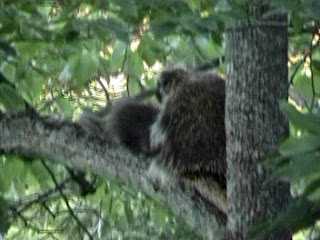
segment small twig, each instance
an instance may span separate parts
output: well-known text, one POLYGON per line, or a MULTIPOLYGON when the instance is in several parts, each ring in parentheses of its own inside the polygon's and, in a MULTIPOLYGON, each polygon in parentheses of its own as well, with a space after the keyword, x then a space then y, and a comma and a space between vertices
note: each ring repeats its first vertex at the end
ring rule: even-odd
POLYGON ((17 231, 16 233, 9 238, 6 239, 9 240, 13 240, 17 238, 17 237, 21 235, 21 231, 17 231))
MULTIPOLYGON (((313 64, 312 56, 313 44, 313 39, 314 39, 317 34, 318 36, 318 28, 315 28, 317 29, 313 32, 312 37, 310 43, 310 56, 309 54, 310 60, 310 65, 311 79, 312 95, 313 93, 312 101, 310 107, 310 111, 312 111, 314 104, 316 96, 314 81, 314 77, 313 64)), ((319 40, 318 41, 319 43, 319 40)))
POLYGON ((308 239, 311 240, 312 240, 312 236, 315 228, 316 223, 315 225, 314 223, 310 230, 308 239))
POLYGON ((98 76, 97 79, 98 82, 102 88, 104 92, 106 99, 106 107, 111 107, 112 105, 109 92, 107 90, 100 78, 100 76, 98 76))
POLYGON ((308 51, 308 53, 304 55, 303 59, 300 60, 297 66, 292 74, 290 78, 289 84, 292 85, 293 83, 294 78, 298 72, 299 69, 305 61, 307 57, 308 57, 310 53, 308 51))
MULTIPOLYGON (((311 44, 310 51, 309 51, 306 53, 305 54, 303 58, 303 59, 300 60, 297 66, 292 74, 290 78, 290 82, 288 83, 292 84, 295 76, 297 73, 302 64, 306 61, 307 57, 310 57, 310 60, 312 56, 312 52, 315 46, 312 45, 312 41, 311 39, 311 44)), ((313 40, 313 37, 312 38, 313 40)))
POLYGON ((17 87, 11 82, 0 72, 0 83, 4 82, 5 83, 12 87, 14 89, 17 87))
POLYGON ((54 98, 50 100, 43 103, 43 106, 39 108, 39 112, 43 112, 44 110, 48 108, 54 104, 56 99, 54 98))
POLYGON ((205 57, 202 52, 198 45, 197 44, 193 35, 191 36, 191 40, 195 48, 202 60, 206 58, 205 57))
POLYGON ((54 174, 44 160, 42 159, 41 161, 43 165, 44 166, 51 177, 55 185, 58 189, 58 190, 66 205, 71 215, 79 225, 85 232, 88 236, 90 240, 93 240, 93 237, 88 230, 75 214, 72 209, 66 196, 63 192, 63 191, 59 186, 58 182, 54 174))
POLYGON ((310 112, 310 109, 306 100, 307 99, 303 99, 304 104, 308 112, 310 112))
POLYGON ((30 229, 36 232, 41 233, 60 233, 63 232, 59 229, 55 229, 49 230, 45 229, 41 229, 31 224, 30 223, 22 214, 21 212, 17 212, 17 214, 21 220, 22 220, 25 227, 30 229))
POLYGON ((9 208, 12 210, 17 209, 23 206, 22 208, 18 210, 21 213, 26 210, 34 204, 43 201, 43 199, 47 198, 50 194, 55 193, 57 191, 57 187, 63 189, 68 181, 70 181, 70 178, 69 178, 65 180, 53 189, 49 189, 49 190, 41 194, 39 194, 37 198, 29 202, 22 205, 23 204, 18 205, 14 205, 9 208))
POLYGON ((45 202, 42 202, 42 205, 44 208, 49 214, 49 216, 50 214, 52 218, 55 218, 55 216, 56 218, 55 213, 52 212, 50 208, 49 208, 45 202))
POLYGON ((246 14, 247 22, 248 26, 251 26, 250 15, 251 15, 250 11, 250 7, 249 2, 244 2, 244 5, 245 9, 244 10, 246 14))
MULTIPOLYGON (((314 78, 313 66, 312 59, 312 51, 310 51, 310 66, 309 66, 311 74, 311 80, 312 96, 312 101, 310 107, 310 111, 312 111, 314 105, 315 99, 315 93, 314 78)), ((311 39, 311 43, 310 46, 311 44, 310 50, 312 47, 312 41, 311 39)))
POLYGON ((48 233, 48 234, 38 240, 42 240, 51 239, 58 240, 54 235, 53 233, 48 233))
POLYGON ((130 93, 129 86, 129 82, 130 78, 128 74, 126 81, 126 91, 127 89, 128 98, 130 98, 130 93))
POLYGON ((123 60, 121 68, 121 72, 125 71, 124 70, 125 63, 127 58, 128 48, 128 44, 125 49, 124 59, 123 60))

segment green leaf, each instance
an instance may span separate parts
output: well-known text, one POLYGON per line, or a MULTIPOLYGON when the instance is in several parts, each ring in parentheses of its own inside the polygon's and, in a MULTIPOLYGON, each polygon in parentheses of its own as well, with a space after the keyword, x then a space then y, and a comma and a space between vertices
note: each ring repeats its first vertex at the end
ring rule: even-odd
POLYGON ((126 43, 121 41, 117 41, 115 45, 114 49, 109 62, 110 62, 110 71, 113 72, 117 72, 122 67, 124 59, 127 49, 127 45, 126 43))
POLYGON ((5 161, 0 162, 1 171, 0 178, 1 184, 0 191, 14 191, 10 193, 19 194, 25 194, 25 186, 27 174, 28 171, 26 171, 24 162, 19 158, 15 157, 16 156, 7 155, 4 160, 5 161))
POLYGON ((9 178, 8 179, 7 174, 11 175, 11 172, 7 173, 8 164, 9 164, 7 159, 3 154, 0 159, 0 167, 1 171, 0 178, 0 193, 4 193, 8 192, 10 188, 12 183, 11 178, 9 178))
POLYGON ((294 106, 291 105, 286 102, 280 102, 280 107, 283 112, 295 126, 299 128, 308 130, 311 133, 320 134, 320 117, 319 115, 311 114, 303 114, 297 111, 294 106))
POLYGON ((320 211, 320 202, 312 202, 305 198, 297 198, 275 219, 270 220, 258 225, 257 225, 250 230, 250 235, 255 239, 263 239, 272 232, 278 231, 283 228, 293 232, 312 226, 316 221, 320 211))
MULTIPOLYGON (((47 184, 52 182, 52 180, 48 173, 41 162, 42 161, 34 160, 29 162, 28 162, 25 164, 28 169, 30 174, 31 175, 35 178, 37 182, 42 188, 43 189, 47 188, 49 184, 47 184)), ((30 182, 31 178, 29 175, 28 180, 28 184, 33 184, 30 182)))
POLYGON ((110 68, 110 62, 107 60, 103 58, 100 58, 99 71, 98 71, 101 75, 105 76, 109 75, 111 71, 110 68))
POLYGON ((4 83, 0 83, 0 106, 2 105, 6 111, 16 111, 23 110, 25 105, 24 104, 23 98, 17 93, 15 89, 14 89, 8 84, 4 83))
POLYGON ((164 57, 165 53, 163 47, 162 48, 162 43, 153 39, 148 35, 144 35, 137 50, 137 51, 145 62, 146 62, 149 67, 150 67, 155 64, 156 61, 159 60, 161 61, 164 57))
POLYGON ((85 52, 87 53, 73 55, 73 56, 69 57, 67 64, 64 67, 62 71, 59 76, 59 80, 67 84, 71 87, 75 89, 79 89, 83 88, 93 75, 93 74, 97 72, 99 65, 99 57, 97 53, 93 52, 85 52))
POLYGON ((166 37, 173 33, 177 33, 178 28, 180 21, 178 18, 174 19, 175 18, 169 19, 170 18, 166 18, 162 19, 157 19, 153 21, 150 22, 151 26, 152 29, 156 36, 162 37, 166 37))
POLYGON ((105 188, 106 190, 106 185, 103 181, 102 183, 100 183, 98 187, 97 188, 97 189, 94 194, 91 194, 86 197, 90 202, 94 204, 98 204, 103 200, 105 199, 107 194, 106 193, 105 188))
POLYGON ((289 38, 290 43, 289 45, 290 53, 291 51, 293 55, 294 54, 301 51, 302 52, 306 50, 304 49, 309 49, 311 39, 311 35, 308 31, 308 33, 301 33, 299 28, 299 32, 298 33, 294 33, 296 34, 289 38))
POLYGON ((279 169, 283 177, 283 175, 289 177, 291 181, 299 180, 310 177, 318 173, 319 173, 320 165, 319 157, 314 153, 309 153, 307 154, 298 154, 291 156, 290 160, 291 161, 286 164, 285 164, 279 169))
POLYGON ((13 65, 9 64, 3 64, 2 67, 1 71, 5 78, 12 83, 14 83, 15 79, 16 68, 13 65))
POLYGON ((13 56, 11 57, 16 57, 17 55, 16 49, 9 44, 9 43, 4 41, 0 41, 0 49, 4 52, 6 56, 10 57, 13 56))
POLYGON ((126 80, 128 81, 128 86, 130 95, 131 96, 129 97, 134 96, 140 93, 141 91, 141 87, 139 81, 140 80, 134 77, 130 77, 126 80))
POLYGON ((129 224, 133 223, 134 219, 133 211, 131 207, 131 203, 130 199, 127 199, 124 204, 124 208, 127 221, 128 225, 129 224))
POLYGON ((306 100, 308 104, 310 104, 313 96, 311 81, 312 80, 305 75, 300 72, 298 72, 295 76, 293 83, 294 89, 298 94, 306 100))
POLYGON ((1 238, 3 233, 6 233, 10 225, 10 221, 11 219, 9 217, 9 201, 4 198, 0 196, 0 236, 1 238))
POLYGON ((129 28, 127 23, 111 12, 110 11, 108 18, 109 19, 99 19, 92 24, 93 29, 102 40, 105 40, 106 36, 112 37, 112 39, 115 39, 120 40, 126 43, 130 43, 129 32, 129 28))
POLYGON ((33 104, 37 102, 40 98, 41 92, 42 92, 43 82, 43 77, 35 72, 36 71, 30 71, 20 83, 19 81, 19 88, 21 92, 21 94, 28 103, 33 104))
POLYGON ((112 220, 116 222, 120 222, 121 224, 122 225, 127 223, 125 217, 123 213, 124 213, 124 205, 123 200, 118 197, 117 199, 115 196, 113 203, 111 215, 112 220))
POLYGON ((114 201, 113 193, 111 192, 109 192, 104 199, 104 201, 103 208, 106 215, 109 216, 111 215, 113 209, 114 201))
POLYGON ((55 99, 55 102, 61 114, 68 119, 71 119, 73 114, 73 107, 69 100, 66 98, 60 97, 62 98, 55 99))
POLYGON ((218 56, 222 54, 223 52, 222 46, 219 44, 218 44, 211 39, 209 39, 202 37, 197 37, 195 40, 195 42, 197 46, 200 50, 201 51, 201 55, 205 57, 205 59, 211 59, 215 56, 218 56))
POLYGON ((314 180, 310 183, 307 186, 304 191, 302 195, 305 196, 307 196, 312 194, 316 191, 320 189, 320 177, 318 177, 318 178, 314 180))
POLYGON ((143 65, 143 61, 138 52, 134 52, 128 51, 127 55, 127 59, 126 59, 124 68, 124 72, 130 76, 137 77, 135 78, 140 79, 144 69, 143 65))
POLYGON ((289 156, 293 156, 297 154, 314 151, 320 148, 320 136, 314 135, 306 135, 302 137, 297 139, 289 139, 282 143, 279 149, 281 154, 285 157, 289 156))
POLYGON ((162 207, 158 206, 153 206, 150 213, 151 213, 151 218, 152 220, 157 226, 162 227, 166 224, 166 220, 168 216, 168 215, 164 209, 162 207))
POLYGON ((71 67, 67 64, 66 64, 60 74, 58 78, 60 82, 61 81, 63 83, 67 83, 71 80, 72 74, 70 68, 71 67))
POLYGON ((132 20, 136 19, 138 16, 138 10, 135 2, 127 0, 128 1, 120 1, 122 0, 118 1, 118 5, 119 3, 121 7, 121 16, 125 18, 125 19, 132 20))
POLYGON ((186 0, 187 3, 190 9, 194 11, 199 10, 201 10, 201 2, 203 1, 199 0, 186 0))
POLYGON ((41 54, 42 50, 43 52, 47 46, 46 44, 41 42, 25 41, 26 42, 21 42, 15 43, 15 46, 20 56, 21 56, 24 58, 30 59, 37 55, 41 54))
POLYGON ((316 68, 320 73, 320 60, 313 60, 312 63, 313 67, 316 68))
POLYGON ((319 93, 320 91, 320 69, 316 68, 313 67, 313 80, 315 93, 319 93))
POLYGON ((302 1, 303 5, 304 3, 305 11, 300 11, 305 17, 313 19, 313 21, 314 21, 319 24, 320 20, 320 2, 317 0, 311 0, 313 1, 308 0, 310 1, 302 1))
POLYGON ((71 68, 72 76, 76 82, 74 82, 73 86, 81 87, 82 86, 89 81, 93 74, 97 71, 99 64, 99 58, 97 54, 93 53, 86 53, 84 54, 78 55, 73 58, 70 59, 70 64, 71 68))

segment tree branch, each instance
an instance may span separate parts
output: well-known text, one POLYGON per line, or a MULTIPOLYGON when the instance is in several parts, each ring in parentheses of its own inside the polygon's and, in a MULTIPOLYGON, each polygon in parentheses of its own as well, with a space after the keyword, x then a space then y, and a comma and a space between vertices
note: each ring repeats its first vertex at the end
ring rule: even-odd
POLYGON ((86 227, 80 220, 74 212, 69 203, 68 199, 64 193, 63 192, 62 188, 59 187, 59 184, 54 174, 44 160, 42 159, 41 161, 43 165, 47 171, 54 183, 59 192, 67 207, 70 213, 70 214, 75 220, 78 224, 84 231, 88 236, 90 240, 93 240, 93 237, 89 231, 86 227))
POLYGON ((17 211, 21 213, 27 210, 33 205, 39 203, 43 203, 44 205, 46 198, 47 200, 50 196, 58 191, 58 188, 63 189, 65 188, 66 184, 66 183, 70 181, 70 178, 63 181, 63 182, 58 184, 57 186, 52 189, 50 189, 45 192, 39 194, 34 197, 32 197, 32 200, 25 202, 24 199, 30 199, 30 195, 23 198, 21 204, 21 199, 19 200, 17 204, 12 205, 10 208, 13 211, 17 211))
MULTIPOLYGON (((81 170, 90 169, 101 176, 105 176, 110 179, 118 179, 121 183, 129 185, 137 191, 141 191, 153 198, 161 201, 164 205, 168 205, 177 216, 182 216, 190 227, 197 229, 207 239, 219 239, 225 229, 226 215, 202 198, 194 188, 179 181, 175 181, 169 184, 158 186, 148 173, 149 166, 151 160, 141 156, 132 156, 129 152, 109 141, 102 141, 85 133, 79 125, 73 123, 63 122, 58 122, 42 118, 33 114, 26 114, 22 113, 13 115, 0 113, 0 152, 7 153, 13 153, 32 157, 39 156, 45 159, 49 159, 54 160, 81 170)), ((111 139, 110 136, 106 138, 111 139)))

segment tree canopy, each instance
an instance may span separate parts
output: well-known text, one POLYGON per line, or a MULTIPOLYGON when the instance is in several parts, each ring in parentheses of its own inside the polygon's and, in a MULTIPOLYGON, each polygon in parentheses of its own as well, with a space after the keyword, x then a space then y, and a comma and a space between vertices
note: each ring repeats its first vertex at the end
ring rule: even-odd
MULTIPOLYGON (((78 1, 55 0, 37 1, 1 0, 0 7, 0 120, 4 115, 25 111, 35 111, 52 122, 65 120, 76 121, 83 109, 89 108, 97 111, 104 107, 111 107, 118 99, 138 96, 155 102, 154 91, 158 72, 166 66, 184 66, 195 69, 212 70, 225 77, 227 70, 225 37, 230 21, 247 19, 248 4, 238 1, 232 3, 222 0, 211 1, 201 0, 149 0, 94 0, 78 1)), ((202 239, 201 232, 188 227, 182 214, 178 217, 164 203, 141 192, 137 193, 131 185, 125 186, 116 179, 111 179, 106 176, 97 176, 95 172, 78 173, 60 163, 48 162, 46 158, 6 152, 5 146, 0 145, 1 156, 0 193, 0 237, 5 234, 7 239, 85 239, 90 235, 98 239, 202 239)), ((291 182, 294 201, 278 218, 262 224, 252 231, 262 235, 283 225, 297 232, 294 239, 318 239, 320 235, 319 219, 320 205, 320 118, 319 114, 320 78, 320 2, 316 0, 281 0, 273 2, 264 17, 279 13, 287 13, 289 21, 289 99, 284 99, 280 106, 290 121, 290 138, 279 144, 279 154, 267 158, 265 162, 274 169, 274 175, 291 182)), ((60 144, 70 144, 66 141, 60 144)))

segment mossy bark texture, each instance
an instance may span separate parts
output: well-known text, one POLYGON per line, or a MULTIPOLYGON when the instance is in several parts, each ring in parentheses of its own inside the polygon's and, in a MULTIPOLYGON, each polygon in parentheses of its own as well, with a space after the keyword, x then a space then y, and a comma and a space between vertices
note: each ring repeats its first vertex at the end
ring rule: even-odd
MULTIPOLYGON (((267 8, 266 1, 257 1, 253 2, 245 1, 229 1, 233 3, 243 4, 246 17, 229 25, 226 44, 228 67, 228 71, 226 83, 226 127, 227 149, 227 169, 228 223, 229 233, 227 239, 251 239, 248 231, 250 227, 262 221, 275 217, 288 204, 290 197, 290 190, 288 185, 274 178, 269 171, 260 163, 263 159, 276 151, 277 144, 288 135, 288 123, 279 109, 279 101, 287 98, 288 87, 287 64, 287 58, 288 40, 286 22, 286 16, 278 16, 266 19, 263 14, 267 8)), ((284 230, 273 235, 272 234, 266 239, 271 240, 279 239, 286 240, 291 239, 290 233, 284 230)))

